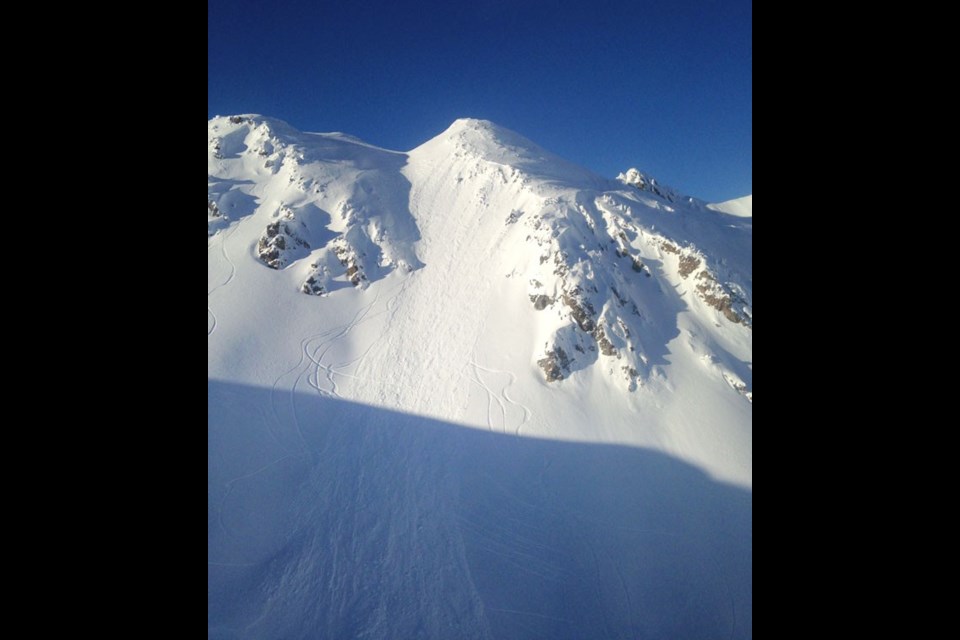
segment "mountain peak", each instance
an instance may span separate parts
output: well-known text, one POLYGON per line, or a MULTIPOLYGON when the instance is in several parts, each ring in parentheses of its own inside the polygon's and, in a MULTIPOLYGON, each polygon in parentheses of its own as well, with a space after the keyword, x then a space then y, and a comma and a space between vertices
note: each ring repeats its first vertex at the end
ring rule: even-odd
POLYGON ((411 152, 423 155, 452 156, 466 160, 482 160, 498 165, 511 167, 533 178, 572 183, 585 187, 602 188, 608 185, 608 180, 549 151, 519 133, 488 120, 472 118, 459 118, 440 134, 411 152))
POLYGON ((517 152, 525 151, 533 153, 547 153, 539 145, 525 137, 513 131, 488 120, 472 118, 458 118, 439 137, 446 139, 454 139, 462 143, 475 146, 487 151, 491 147, 502 148, 511 148, 517 152))
POLYGON ((489 120, 469 117, 462 117, 453 121, 448 129, 450 131, 465 129, 485 129, 490 130, 500 128, 497 124, 489 120))
POLYGON ((683 197, 681 194, 671 187, 661 184, 654 178, 641 172, 635 168, 631 168, 625 173, 621 173, 617 176, 617 180, 627 185, 633 186, 643 191, 647 191, 659 196, 671 202, 677 201, 683 197))

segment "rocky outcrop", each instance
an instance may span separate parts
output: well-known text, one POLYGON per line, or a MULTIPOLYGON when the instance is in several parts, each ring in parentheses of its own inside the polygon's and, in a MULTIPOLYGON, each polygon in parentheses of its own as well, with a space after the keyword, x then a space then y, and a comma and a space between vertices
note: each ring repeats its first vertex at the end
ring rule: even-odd
POLYGON ((538 360, 538 364, 544 372, 545 377, 547 382, 552 382, 564 379, 564 373, 568 370, 570 363, 570 359, 562 347, 556 346, 547 352, 544 358, 538 360))
POLYGON ((267 225, 258 242, 257 249, 258 258, 271 269, 280 269, 299 257, 299 254, 306 254, 301 250, 310 248, 310 244, 300 236, 295 225, 285 221, 277 221, 267 225))
POLYGON ((734 283, 722 283, 707 265, 705 257, 692 247, 679 247, 667 241, 661 241, 658 246, 668 254, 677 255, 677 274, 686 281, 694 274, 694 289, 698 297, 710 307, 716 309, 729 322, 752 328, 752 322, 749 303, 734 283))
POLYGON ((548 296, 541 294, 535 295, 531 293, 530 299, 534 304, 534 308, 539 311, 544 309, 550 306, 554 303, 554 299, 548 296))
POLYGON ((341 266, 346 267, 345 276, 354 287, 358 286, 363 282, 367 280, 359 265, 359 257, 354 249, 341 237, 334 241, 334 251, 341 266))
POLYGON ((686 278, 701 265, 701 260, 695 256, 690 255, 686 255, 681 257, 679 261, 678 272, 682 278, 686 278))
POLYGON ((593 332, 595 327, 594 317, 596 313, 590 302, 578 297, 580 293, 579 287, 575 287, 571 294, 564 294, 562 298, 565 305, 570 308, 570 316, 581 330, 587 333, 593 332))
POLYGON ((658 196, 670 202, 674 202, 678 200, 682 197, 677 191, 664 185, 659 184, 656 179, 646 176, 635 168, 631 168, 626 173, 622 173, 618 175, 617 179, 625 184, 658 196))

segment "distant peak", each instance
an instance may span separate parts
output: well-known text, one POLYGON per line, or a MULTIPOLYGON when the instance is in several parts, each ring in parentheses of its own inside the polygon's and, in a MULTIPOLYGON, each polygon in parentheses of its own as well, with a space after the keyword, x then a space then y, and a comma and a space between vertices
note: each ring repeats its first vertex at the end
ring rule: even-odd
POLYGON ((633 186, 640 190, 649 192, 664 198, 671 202, 681 199, 683 196, 673 188, 661 184, 654 178, 644 174, 635 168, 629 168, 626 173, 621 173, 617 176, 617 180, 625 184, 633 186))

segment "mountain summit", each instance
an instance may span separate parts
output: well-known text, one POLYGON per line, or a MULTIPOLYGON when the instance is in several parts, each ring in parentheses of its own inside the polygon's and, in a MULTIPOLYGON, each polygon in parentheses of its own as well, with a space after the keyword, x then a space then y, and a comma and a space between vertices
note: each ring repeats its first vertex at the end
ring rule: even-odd
POLYGON ((568 162, 516 133, 485 120, 463 119, 408 153, 383 149, 342 133, 303 133, 276 119, 249 114, 214 118, 208 122, 208 353, 210 392, 211 637, 555 637, 712 636, 750 637, 749 489, 752 476, 752 218, 727 205, 705 205, 632 168, 612 181, 568 162))

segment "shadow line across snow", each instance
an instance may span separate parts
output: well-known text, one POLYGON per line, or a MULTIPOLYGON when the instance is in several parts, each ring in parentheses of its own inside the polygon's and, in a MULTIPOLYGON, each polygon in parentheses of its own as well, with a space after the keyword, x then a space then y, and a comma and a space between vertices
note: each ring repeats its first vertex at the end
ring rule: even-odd
POLYGON ((209 638, 751 638, 752 634, 752 491, 712 480, 696 467, 661 453, 641 448, 521 438, 326 397, 211 380, 208 384, 208 620, 209 638))

